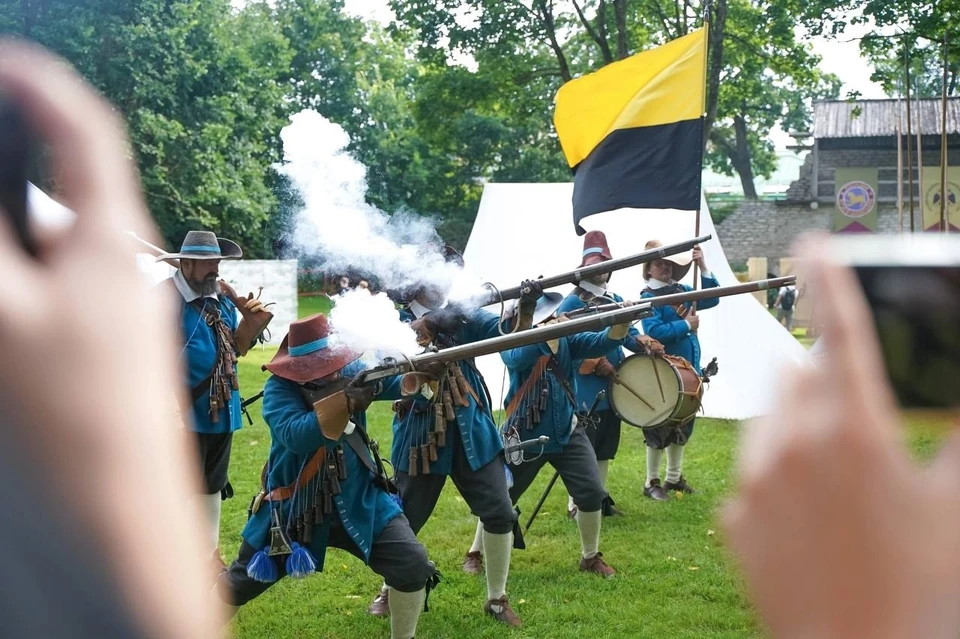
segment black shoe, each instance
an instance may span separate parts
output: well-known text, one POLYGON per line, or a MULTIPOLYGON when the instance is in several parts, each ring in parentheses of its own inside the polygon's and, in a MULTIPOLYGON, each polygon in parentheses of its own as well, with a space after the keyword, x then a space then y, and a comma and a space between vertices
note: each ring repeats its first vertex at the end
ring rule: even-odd
POLYGON ((621 516, 625 513, 615 507, 615 502, 609 495, 602 501, 602 516, 606 517, 617 516, 621 516))
POLYGON ((661 485, 660 480, 658 479, 652 479, 649 486, 645 487, 643 493, 646 496, 658 501, 665 501, 669 500, 668 494, 661 485))
POLYGON ((663 487, 668 491, 677 491, 692 495, 695 491, 686 481, 682 474, 677 482, 666 482, 663 487))

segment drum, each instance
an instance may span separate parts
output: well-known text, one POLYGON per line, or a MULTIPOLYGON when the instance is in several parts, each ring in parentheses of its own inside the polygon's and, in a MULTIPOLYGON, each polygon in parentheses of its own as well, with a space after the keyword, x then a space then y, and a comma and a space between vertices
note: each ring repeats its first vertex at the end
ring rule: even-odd
POLYGON ((700 407, 704 388, 702 379, 687 360, 676 356, 651 357, 640 354, 634 354, 623 361, 619 366, 615 377, 611 377, 608 395, 612 407, 624 422, 640 428, 654 428, 662 426, 681 426, 694 418, 700 407))

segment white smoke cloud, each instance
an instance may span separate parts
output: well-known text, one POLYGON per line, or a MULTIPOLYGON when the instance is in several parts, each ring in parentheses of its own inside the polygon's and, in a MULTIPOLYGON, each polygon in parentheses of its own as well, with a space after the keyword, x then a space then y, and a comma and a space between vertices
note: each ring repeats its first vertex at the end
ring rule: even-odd
POLYGON ((382 288, 398 289, 429 281, 448 288, 457 278, 459 267, 445 261, 440 250, 440 240, 433 220, 418 215, 399 213, 391 217, 364 201, 367 190, 366 168, 348 153, 349 137, 343 129, 312 110, 305 110, 291 116, 291 123, 280 132, 284 150, 284 161, 277 170, 289 178, 305 204, 296 217, 291 235, 293 245, 302 256, 320 259, 324 269, 334 274, 355 270, 377 277, 382 288))
POLYGON ((331 346, 345 346, 372 357, 383 356, 412 356, 424 350, 417 344, 416 335, 409 325, 402 322, 392 300, 384 292, 373 295, 365 289, 354 289, 337 298, 336 303, 330 314, 330 320, 334 331, 331 337, 331 346))
MULTIPOLYGON (((323 270, 332 274, 358 272, 377 279, 381 289, 401 290, 429 283, 449 292, 452 299, 469 299, 477 296, 479 282, 453 263, 447 263, 441 251, 442 243, 432 219, 403 211, 390 216, 364 201, 367 190, 366 168, 347 152, 349 137, 343 129, 311 109, 292 115, 291 122, 281 132, 284 154, 283 163, 274 168, 290 180, 305 205, 296 215, 289 235, 292 245, 300 256, 318 260, 323 270)), ((372 295, 359 289, 337 299, 331 318, 335 333, 333 341, 357 351, 390 355, 412 355, 421 351, 412 330, 401 322, 392 302, 385 294, 372 295)))

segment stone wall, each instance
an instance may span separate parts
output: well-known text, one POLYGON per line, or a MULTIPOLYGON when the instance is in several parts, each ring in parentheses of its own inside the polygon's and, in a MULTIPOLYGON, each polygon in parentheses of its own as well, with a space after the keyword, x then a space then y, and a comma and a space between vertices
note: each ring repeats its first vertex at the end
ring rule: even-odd
MULTIPOLYGON (((815 230, 833 231, 833 207, 823 206, 812 210, 809 204, 785 202, 745 202, 717 227, 718 236, 727 258, 732 262, 742 262, 752 257, 765 257, 772 262, 789 255, 792 244, 802 233, 815 230)), ((880 204, 878 210, 878 233, 899 233, 899 220, 896 206, 888 204, 880 204)), ((904 227, 909 230, 909 218, 906 210, 904 216, 904 227)))
MULTIPOLYGON (((816 160, 813 153, 807 155, 797 180, 788 188, 786 201, 746 201, 716 228, 727 257, 732 262, 743 262, 752 257, 765 257, 772 261, 789 255, 789 249, 796 238, 805 232, 813 230, 832 231, 835 194, 835 172, 838 167, 878 166, 878 233, 899 233, 900 224, 896 206, 897 188, 897 152, 895 146, 891 149, 846 148, 818 148, 816 160), (811 186, 815 164, 817 168, 817 208, 811 208, 811 186)), ((940 166, 940 149, 926 148, 929 142, 925 137, 922 161, 924 167, 940 166)), ((919 173, 915 168, 915 217, 918 228, 921 223, 919 173)), ((948 147, 949 166, 960 166, 960 148, 948 147)), ((909 230, 908 202, 904 201, 904 229, 909 230)), ((907 199, 906 171, 904 171, 904 199, 907 199)))

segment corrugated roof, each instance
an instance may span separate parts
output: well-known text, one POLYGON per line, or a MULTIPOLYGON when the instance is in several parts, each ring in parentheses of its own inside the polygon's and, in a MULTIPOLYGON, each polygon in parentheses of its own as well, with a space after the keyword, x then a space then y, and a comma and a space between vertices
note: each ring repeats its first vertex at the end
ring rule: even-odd
MULTIPOLYGON (((816 102, 814 106, 814 137, 822 138, 892 137, 896 135, 898 110, 901 118, 901 130, 906 133, 906 104, 904 100, 889 99, 885 100, 833 101, 816 102)), ((912 133, 919 131, 926 135, 941 135, 941 99, 930 99, 912 100, 911 113, 912 133)), ((947 134, 960 133, 960 98, 947 98, 947 134)))

